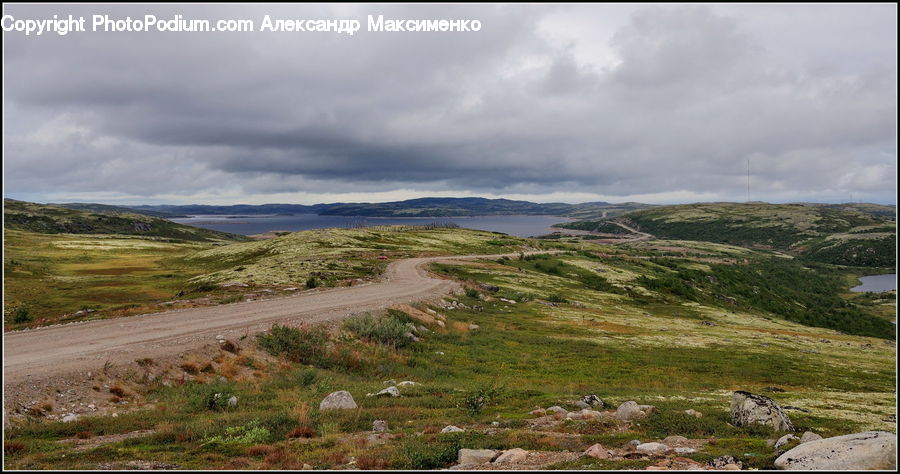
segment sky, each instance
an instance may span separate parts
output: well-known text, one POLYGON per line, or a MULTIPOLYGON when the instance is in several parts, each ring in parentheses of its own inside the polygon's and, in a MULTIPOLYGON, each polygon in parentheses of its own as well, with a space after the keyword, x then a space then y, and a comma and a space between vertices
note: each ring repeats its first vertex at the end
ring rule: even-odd
POLYGON ((364 26, 354 36, 332 32, 92 32, 30 36, 15 31, 3 32, 3 160, 5 197, 40 202, 95 202, 123 204, 382 202, 429 196, 510 198, 542 202, 635 201, 660 204, 708 201, 744 201, 749 199, 772 202, 872 202, 896 204, 897 8, 895 4, 699 5, 691 4, 307 5, 3 5, 3 14, 25 19, 86 15, 107 14, 116 19, 154 14, 160 18, 253 19, 258 29, 264 14, 276 19, 358 19, 364 26), (478 32, 366 32, 367 14, 394 19, 468 19, 482 22, 478 32))

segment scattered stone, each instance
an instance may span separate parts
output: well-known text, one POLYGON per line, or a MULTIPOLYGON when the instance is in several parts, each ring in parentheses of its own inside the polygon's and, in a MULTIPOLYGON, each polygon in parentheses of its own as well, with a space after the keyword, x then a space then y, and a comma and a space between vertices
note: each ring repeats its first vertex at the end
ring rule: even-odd
POLYGON ((539 408, 532 411, 528 413, 533 416, 545 416, 546 414, 546 410, 542 408, 539 408))
POLYGON ((616 418, 623 421, 629 421, 643 418, 654 411, 655 407, 648 405, 640 405, 633 401, 626 401, 617 408, 616 413, 616 418))
POLYGON ((446 324, 445 326, 445 322, 439 319, 435 321, 437 322, 436 323, 439 327, 444 328, 445 328, 446 324))
POLYGON ((216 340, 223 341, 225 339, 224 335, 223 335, 219 334, 221 335, 216 335, 215 338, 216 340))
POLYGON ((581 401, 586 404, 600 408, 605 407, 605 403, 595 394, 590 394, 582 397, 581 401))
POLYGON ((598 443, 591 446, 584 452, 584 455, 598 459, 604 460, 610 458, 610 454, 609 450, 602 445, 598 443))
POLYGON ((227 401, 227 406, 232 407, 236 407, 238 403, 238 397, 234 396, 231 396, 227 401))
POLYGON ((674 450, 677 454, 682 455, 688 455, 693 454, 697 451, 693 448, 687 447, 678 447, 674 448, 674 450))
POLYGON ((468 328, 471 332, 472 331, 479 329, 480 327, 479 325, 472 323, 474 324, 469 324, 468 328))
POLYGON ((897 422, 896 415, 890 415, 882 419, 883 422, 894 423, 896 423, 897 422))
POLYGON ((401 382, 396 385, 399 386, 413 386, 418 385, 418 383, 411 381, 401 381, 401 382))
POLYGON ((560 415, 565 415, 569 412, 563 408, 559 406, 552 406, 548 408, 547 407, 546 412, 554 413, 560 415))
POLYGON ((635 448, 641 444, 643 443, 639 440, 637 440, 635 439, 628 442, 626 446, 633 448, 635 448))
POLYGON ((869 431, 853 434, 822 439, 800 444, 777 458, 774 463, 776 468, 790 470, 896 470, 896 434, 884 431, 869 431))
POLYGON ((580 409, 590 409, 591 405, 580 400, 574 403, 574 407, 575 406, 580 409))
POLYGON ((485 283, 479 283, 479 288, 492 293, 499 291, 499 287, 496 286, 491 284, 485 283))
POLYGON ((742 462, 738 460, 731 456, 725 455, 726 456, 721 456, 712 460, 707 463, 708 466, 714 469, 736 470, 740 470, 743 466, 742 462))
POLYGON ((372 431, 377 432, 384 432, 388 431, 388 425, 386 421, 382 420, 377 420, 373 421, 373 426, 372 431))
POLYGON ((75 413, 69 413, 60 418, 63 423, 75 422, 79 419, 79 415, 75 413))
POLYGON ((793 431, 794 428, 789 418, 773 399, 743 391, 735 391, 732 396, 731 407, 731 415, 732 423, 737 426, 746 426, 752 424, 762 424, 770 426, 777 431, 793 431))
POLYGON ((492 463, 497 464, 516 463, 525 460, 529 452, 520 448, 514 448, 509 450, 503 451, 492 463))
POLYGON ((319 407, 320 411, 336 409, 356 409, 358 407, 350 393, 346 391, 337 391, 330 394, 322 400, 319 407))
POLYGON ((815 433, 810 431, 805 431, 807 432, 804 432, 800 439, 801 444, 809 442, 823 439, 821 436, 815 433))
POLYGON ((778 449, 795 440, 801 439, 792 434, 787 434, 778 439, 775 443, 774 446, 775 449, 778 449))
POLYGON ((396 386, 390 386, 378 392, 375 396, 383 396, 400 397, 401 395, 399 391, 396 386))
POLYGON ((699 418, 703 416, 704 415, 700 412, 692 409, 687 409, 689 410, 685 410, 684 414, 685 413, 688 415, 693 416, 697 418, 699 418))
POLYGON ((699 323, 702 325, 711 327, 716 325, 715 322, 706 320, 704 320, 699 323))
POLYGON ((590 420, 599 418, 603 415, 601 412, 589 409, 583 409, 577 412, 570 412, 566 414, 566 419, 585 420, 590 420))
POLYGON ((654 455, 661 455, 665 453, 670 450, 670 447, 666 444, 654 442, 648 443, 643 443, 639 445, 634 449, 639 452, 654 455))
POLYGON ((447 433, 464 432, 465 430, 454 425, 448 425, 448 426, 442 429, 440 433, 447 433))
POLYGON ((467 464, 484 464, 492 461, 497 455, 496 451, 488 449, 460 449, 458 453, 458 464, 464 465, 467 464))

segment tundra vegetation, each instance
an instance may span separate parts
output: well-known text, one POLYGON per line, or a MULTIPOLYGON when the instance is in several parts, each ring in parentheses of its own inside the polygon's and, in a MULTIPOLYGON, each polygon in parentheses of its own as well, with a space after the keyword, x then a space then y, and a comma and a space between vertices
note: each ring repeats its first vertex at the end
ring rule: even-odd
MULTIPOLYGON (((150 467, 272 469, 325 468, 394 469, 437 469, 455 465, 459 449, 524 449, 548 454, 547 469, 640 469, 658 463, 654 457, 612 460, 575 456, 596 443, 617 449, 632 440, 652 441, 675 435, 703 442, 695 452, 682 455, 701 464, 727 454, 751 468, 772 468, 777 450, 766 441, 783 435, 763 426, 733 426, 728 412, 732 390, 766 394, 784 406, 798 432, 813 431, 825 438, 872 429, 896 431, 896 349, 891 319, 896 308, 896 294, 849 294, 856 277, 872 270, 804 260, 769 250, 698 241, 650 240, 609 247, 566 237, 553 240, 523 239, 465 229, 386 229, 311 230, 262 241, 226 245, 104 235, 51 235, 7 230, 6 290, 16 310, 7 310, 7 327, 34 326, 105 281, 77 270, 125 268, 125 260, 143 255, 145 270, 120 273, 106 281, 133 281, 134 288, 120 293, 148 310, 167 300, 209 298, 208 305, 268 289, 274 294, 304 290, 309 277, 327 287, 377 275, 391 259, 422 255, 509 254, 517 256, 432 265, 432 272, 462 281, 466 289, 443 300, 393 308, 382 313, 358 315, 329 326, 295 327, 275 326, 265 333, 220 344, 220 348, 189 354, 177 361, 140 360, 94 372, 97 389, 91 401, 107 406, 103 414, 62 422, 55 416, 66 409, 50 394, 4 433, 5 469, 78 469, 150 467), (645 418, 627 423, 610 418, 559 420, 537 427, 532 410, 557 405, 571 411, 585 394, 597 394, 610 410, 631 399, 657 408, 645 418), (321 411, 320 402, 334 391, 349 391, 359 408, 321 411), (58 306, 43 307, 26 295, 39 290, 58 306), (518 253, 534 249, 558 249, 563 253, 542 256, 518 253), (372 432, 376 419, 387 423, 387 432, 372 432), (393 385, 401 396, 376 395, 393 385), (14 322, 22 306, 29 322, 14 322), (80 283, 63 287, 63 275, 80 283), (450 424, 465 431, 441 433, 450 424)), ((117 316, 112 308, 97 307, 103 318, 117 316)))

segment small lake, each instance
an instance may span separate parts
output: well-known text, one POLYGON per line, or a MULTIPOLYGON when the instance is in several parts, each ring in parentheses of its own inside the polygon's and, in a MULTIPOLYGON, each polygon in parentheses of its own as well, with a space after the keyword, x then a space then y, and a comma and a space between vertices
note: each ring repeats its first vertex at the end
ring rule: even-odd
POLYGON ((549 228, 554 224, 573 221, 567 218, 542 215, 508 215, 490 216, 413 218, 379 217, 336 216, 309 214, 297 214, 293 215, 199 215, 182 218, 169 219, 177 223, 237 234, 248 235, 260 234, 271 231, 297 231, 327 228, 347 228, 365 226, 396 225, 422 225, 432 223, 454 223, 464 228, 498 232, 520 237, 529 237, 548 234, 553 231, 549 228))
POLYGON ((851 288, 850 291, 857 292, 882 292, 896 290, 896 274, 885 274, 881 275, 876 275, 860 277, 861 285, 851 288))

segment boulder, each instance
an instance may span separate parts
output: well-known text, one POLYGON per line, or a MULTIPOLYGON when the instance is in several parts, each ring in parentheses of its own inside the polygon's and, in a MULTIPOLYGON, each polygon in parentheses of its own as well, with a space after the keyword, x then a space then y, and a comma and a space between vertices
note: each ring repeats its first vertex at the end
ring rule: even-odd
POLYGON ((395 386, 390 386, 376 393, 376 396, 383 396, 398 397, 401 395, 398 388, 395 386))
POLYGON ((230 407, 236 407, 238 403, 238 397, 234 396, 231 396, 227 401, 227 406, 230 407))
POLYGON ((580 400, 574 403, 574 406, 580 409, 590 409, 592 406, 580 400))
POLYGON ((515 463, 520 462, 525 460, 529 452, 520 448, 514 448, 509 450, 504 451, 492 462, 495 464, 500 464, 515 463))
POLYGON ((666 444, 654 442, 647 443, 643 443, 637 446, 635 449, 637 452, 654 455, 661 455, 665 453, 670 450, 670 447, 666 444))
POLYGON ((640 405, 633 401, 627 401, 619 406, 616 411, 616 418, 623 421, 629 421, 644 418, 655 410, 655 407, 648 405, 640 405))
POLYGON ((698 418, 702 417, 704 415, 700 412, 692 409, 687 409, 684 413, 690 416, 692 416, 698 418))
POLYGON ((447 426, 441 430, 441 433, 447 433, 464 432, 465 430, 454 425, 449 425, 447 426))
POLYGON ((319 409, 322 411, 338 409, 356 409, 358 407, 350 393, 346 391, 336 391, 325 397, 320 403, 319 409))
POLYGON ((853 434, 811 441, 801 444, 786 452, 777 458, 774 463, 776 468, 790 470, 896 470, 896 435, 892 433, 883 431, 868 431, 853 434))
POLYGON ((496 451, 488 449, 460 449, 458 453, 458 464, 462 465, 471 464, 482 464, 490 462, 495 458, 497 454, 496 451))
POLYGON ((546 409, 546 413, 551 413, 561 415, 565 415, 569 412, 563 408, 559 406, 552 406, 546 409))
POLYGON ((411 381, 402 381, 396 386, 413 386, 418 385, 418 383, 411 381))
POLYGON ((684 455, 688 455, 693 454, 697 451, 693 448, 687 447, 678 447, 674 448, 675 453, 683 456, 684 455))
POLYGON ((742 462, 738 460, 731 456, 726 455, 710 460, 707 464, 707 466, 714 469, 735 470, 740 470, 742 467, 742 462))
POLYGON ((373 426, 372 431, 375 432, 384 432, 388 431, 388 425, 386 421, 382 420, 374 420, 373 422, 373 426))
POLYGON ((592 457, 598 459, 604 460, 610 458, 610 454, 609 450, 602 445, 598 443, 591 446, 583 453, 586 456, 592 457))
POLYGON ((804 432, 800 439, 800 443, 806 443, 812 441, 820 440, 824 438, 817 434, 810 431, 805 431, 807 432, 804 432))
POLYGON ((590 394, 582 397, 581 401, 589 405, 600 408, 606 407, 605 406, 604 402, 595 394, 590 394))
POLYGON ((794 440, 798 440, 801 439, 792 434, 787 434, 778 439, 775 443, 774 446, 775 449, 778 449, 794 440))
POLYGON ((793 431, 794 427, 788 417, 781 408, 773 399, 743 391, 737 391, 732 394, 731 409, 731 415, 732 423, 737 426, 746 426, 752 424, 762 424, 770 426, 778 431, 793 431))
POLYGON ((79 415, 74 413, 69 413, 60 418, 63 423, 75 422, 79 419, 79 415))

